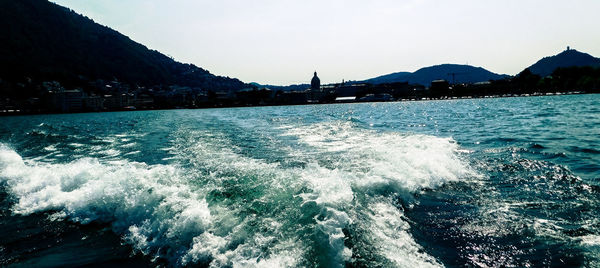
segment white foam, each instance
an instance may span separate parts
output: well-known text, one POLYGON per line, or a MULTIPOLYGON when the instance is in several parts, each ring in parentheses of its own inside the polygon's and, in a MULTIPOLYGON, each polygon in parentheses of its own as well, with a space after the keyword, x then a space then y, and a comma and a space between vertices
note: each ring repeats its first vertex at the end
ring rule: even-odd
POLYGON ((209 262, 213 266, 264 267, 273 266, 291 266, 303 257, 302 242, 291 234, 283 239, 279 230, 281 226, 276 220, 260 219, 265 226, 256 233, 248 233, 253 227, 254 217, 240 216, 249 204, 241 203, 228 204, 229 200, 209 206, 205 199, 206 194, 221 187, 221 183, 235 183, 243 176, 258 180, 243 186, 244 188, 267 187, 268 192, 257 201, 270 202, 285 188, 290 173, 279 169, 277 164, 267 164, 257 160, 245 158, 228 150, 222 150, 220 142, 209 145, 198 143, 196 147, 189 147, 202 154, 197 160, 212 172, 208 176, 192 172, 186 172, 175 165, 150 165, 124 160, 102 161, 92 158, 86 158, 63 164, 25 161, 14 151, 4 146, 0 149, 0 179, 7 183, 11 192, 17 199, 12 211, 21 214, 28 214, 46 211, 59 211, 49 216, 51 220, 69 219, 84 224, 95 221, 109 223, 117 233, 123 234, 123 238, 137 250, 150 256, 167 258, 174 264, 187 264, 197 262, 209 262), (202 178, 202 188, 190 184, 202 178), (263 253, 266 248, 270 248, 270 254, 263 253))
POLYGON ((586 246, 600 247, 600 236, 598 235, 587 235, 579 238, 582 244, 586 246))
MULTIPOLYGON (((209 227, 212 221, 208 205, 204 199, 190 189, 182 178, 181 171, 174 166, 160 165, 149 166, 145 164, 125 161, 116 161, 104 164, 95 159, 87 158, 64 164, 27 163, 15 152, 3 146, 0 150, 0 178, 8 184, 12 193, 18 200, 13 209, 14 213, 25 214, 55 210, 60 212, 52 215, 54 220, 67 218, 84 224, 94 221, 111 223, 115 231, 125 234, 126 239, 142 252, 149 253, 151 250, 166 246, 185 245, 191 243, 193 237, 203 234, 209 227)), ((178 258, 177 253, 167 257, 178 258)))
POLYGON ((301 173, 302 179, 311 187, 312 191, 301 195, 305 200, 314 201, 321 204, 336 206, 342 206, 349 203, 353 200, 353 195, 354 193, 351 187, 351 175, 336 169, 332 170, 321 167, 315 163, 310 163, 301 173))
POLYGON ((432 257, 424 252, 421 246, 416 243, 409 232, 410 226, 407 222, 403 220, 404 217, 401 211, 399 210, 389 202, 379 202, 370 204, 368 213, 371 223, 367 228, 371 229, 370 238, 375 245, 387 259, 397 266, 402 267, 409 267, 413 266, 420 267, 438 267, 443 266, 432 257))
POLYGON ((278 239, 275 237, 265 237, 260 234, 256 234, 245 243, 232 250, 226 248, 229 240, 207 233, 194 238, 193 246, 183 258, 182 264, 186 265, 190 263, 201 263, 210 259, 210 267, 296 267, 303 258, 301 249, 296 242, 289 240, 280 241, 272 248, 269 249, 276 253, 265 256, 259 249, 263 249, 268 245, 273 244, 278 239))
POLYGON ((56 144, 54 144, 44 147, 44 150, 52 152, 57 151, 56 144))
POLYGON ((100 151, 99 154, 113 157, 116 156, 120 155, 122 153, 118 150, 114 149, 106 149, 108 150, 100 151))
POLYGON ((352 221, 348 214, 344 212, 334 209, 328 208, 323 212, 324 220, 315 219, 321 231, 327 235, 327 239, 328 245, 331 251, 328 254, 332 261, 331 265, 335 265, 341 267, 347 261, 352 257, 352 251, 344 245, 345 240, 345 236, 342 230, 347 227, 352 221))
MULTIPOLYGON (((290 168, 245 156, 222 135, 213 131, 186 131, 178 134, 168 149, 171 156, 169 162, 182 163, 187 169, 174 165, 151 165, 123 160, 108 161, 86 158, 63 164, 25 161, 14 151, 5 147, 0 148, 0 179, 5 180, 18 201, 13 208, 15 213, 27 214, 53 210, 52 219, 69 219, 83 223, 98 221, 110 223, 119 234, 137 250, 151 256, 167 258, 175 264, 185 265, 199 263, 215 266, 254 267, 285 267, 306 265, 305 259, 315 243, 325 245, 330 266, 344 266, 352 257, 353 249, 346 247, 344 229, 359 228, 364 231, 374 249, 391 263, 398 266, 439 266, 434 258, 426 254, 410 235, 410 227, 392 200, 398 197, 404 198, 421 189, 438 187, 449 181, 456 181, 474 174, 457 156, 458 145, 449 138, 377 132, 355 128, 351 123, 330 122, 299 127, 281 127, 287 136, 295 136, 304 146, 287 148, 290 156, 309 160, 304 168, 290 168), (238 200, 228 199, 206 202, 211 193, 233 191, 240 195, 238 200), (298 227, 291 222, 307 215, 313 220, 298 227)), ((117 156, 121 152, 103 147, 102 154, 117 156)))
POLYGON ((7 145, 0 144, 0 170, 7 172, 14 172, 25 167, 22 157, 14 151, 6 146, 7 145))
POLYGON ((586 249, 585 253, 587 261, 585 264, 586 267, 600 267, 600 235, 590 234, 588 235, 582 236, 574 239, 576 240, 578 239, 580 244, 586 249))
POLYGON ((325 220, 319 222, 320 228, 329 234, 331 248, 338 254, 332 257, 342 263, 351 257, 351 250, 343 246, 343 236, 342 229, 353 223, 368 233, 374 248, 379 249, 379 253, 395 265, 403 267, 415 265, 421 267, 441 266, 434 258, 423 252, 421 247, 416 243, 410 234, 410 226, 403 218, 402 213, 391 200, 395 197, 410 199, 411 194, 424 188, 436 188, 446 183, 477 175, 456 155, 459 151, 458 145, 451 138, 441 138, 423 135, 405 135, 397 133, 379 133, 371 130, 357 129, 349 122, 328 122, 304 127, 281 127, 286 136, 295 136, 302 142, 309 146, 307 154, 315 155, 315 151, 321 153, 315 158, 328 160, 326 168, 314 163, 307 165, 302 177, 314 190, 301 196, 306 200, 311 200, 328 208, 325 220), (362 204, 354 199, 356 194, 361 194, 370 203, 362 204), (366 213, 371 220, 365 223, 362 213, 366 213))
POLYGON ((84 144, 78 143, 69 143, 68 145, 72 147, 80 148, 85 146, 84 144))
POLYGON ((408 135, 397 133, 379 133, 371 130, 357 129, 349 122, 329 122, 319 124, 287 129, 286 135, 296 136, 303 142, 309 145, 314 149, 327 154, 334 152, 331 157, 337 158, 336 168, 346 172, 355 185, 370 188, 392 187, 397 191, 406 191, 413 192, 425 188, 437 188, 445 183, 476 175, 457 155, 458 145, 450 138, 444 138, 422 135, 408 135))
POLYGON ((311 163, 305 169, 300 171, 301 175, 301 181, 307 185, 312 191, 308 193, 304 193, 300 195, 303 199, 305 204, 313 202, 324 208, 315 220, 320 231, 324 234, 329 250, 328 254, 331 259, 331 265, 336 265, 340 266, 351 258, 353 252, 344 245, 345 236, 342 230, 352 223, 352 220, 344 210, 351 209, 354 197, 354 193, 351 187, 349 178, 347 173, 337 170, 332 170, 321 167, 315 163, 311 163), (324 219, 317 219, 321 217, 324 219))
POLYGON ((137 150, 135 151, 129 152, 124 154, 124 156, 136 155, 141 153, 141 151, 137 150))

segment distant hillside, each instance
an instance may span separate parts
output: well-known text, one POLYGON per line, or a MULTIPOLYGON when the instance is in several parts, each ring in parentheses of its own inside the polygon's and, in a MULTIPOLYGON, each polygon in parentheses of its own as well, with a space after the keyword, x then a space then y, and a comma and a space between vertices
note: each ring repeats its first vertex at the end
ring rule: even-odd
POLYGON ((445 64, 422 68, 413 73, 407 72, 402 72, 394 73, 366 80, 364 82, 376 84, 399 82, 408 82, 412 84, 430 85, 431 81, 441 79, 447 80, 451 82, 462 83, 472 83, 502 79, 508 77, 507 75, 502 75, 491 72, 483 68, 468 65, 446 64, 445 64))
POLYGON ((110 80, 117 79, 122 82, 141 85, 174 84, 217 90, 245 88, 247 85, 236 79, 216 76, 203 69, 190 64, 182 64, 156 51, 152 50, 107 27, 98 24, 91 20, 68 9, 44 0, 0 0, 0 64, 0 79, 11 80, 29 78, 40 80, 56 80, 64 84, 75 84, 98 79, 110 80))
POLYGON ((596 58, 586 53, 583 53, 573 49, 568 49, 558 54, 553 56, 543 58, 528 68, 533 73, 542 76, 546 76, 550 75, 553 71, 560 67, 574 67, 591 66, 595 67, 600 66, 600 58, 596 58))
POLYGON ((405 82, 409 80, 412 73, 408 72, 395 72, 397 73, 393 73, 369 79, 364 81, 365 82, 377 84, 387 83, 400 82, 405 82))

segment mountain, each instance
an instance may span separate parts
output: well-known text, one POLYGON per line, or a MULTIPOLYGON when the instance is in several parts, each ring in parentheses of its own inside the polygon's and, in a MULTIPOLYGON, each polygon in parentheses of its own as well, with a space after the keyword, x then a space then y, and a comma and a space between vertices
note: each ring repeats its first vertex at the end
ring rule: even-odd
POLYGON ((412 73, 408 72, 395 72, 397 73, 393 73, 369 79, 364 81, 365 82, 376 84, 388 83, 399 82, 404 82, 409 80, 412 73))
POLYGON ((184 64, 134 41, 114 30, 96 23, 92 20, 69 9, 44 0, 0 0, 0 63, 0 79, 9 80, 19 80, 25 77, 39 81, 48 81, 55 80, 67 85, 78 86, 99 79, 111 81, 115 79, 125 83, 150 86, 155 85, 176 85, 216 90, 235 90, 248 86, 239 80, 226 77, 215 76, 206 70, 190 64, 184 64))
POLYGON ((408 72, 401 72, 389 74, 366 80, 364 82, 376 84, 399 82, 408 82, 412 84, 430 85, 431 81, 435 80, 442 79, 457 83, 473 83, 486 81, 503 79, 510 76, 493 73, 481 67, 476 67, 468 65, 448 64, 443 64, 434 66, 422 68, 412 73, 408 72))
POLYGON ((554 70, 560 67, 574 67, 591 66, 596 67, 600 66, 600 58, 597 58, 585 53, 580 52, 574 49, 566 48, 568 49, 556 55, 544 58, 529 67, 529 70, 534 74, 540 75, 542 77, 550 75, 554 70))

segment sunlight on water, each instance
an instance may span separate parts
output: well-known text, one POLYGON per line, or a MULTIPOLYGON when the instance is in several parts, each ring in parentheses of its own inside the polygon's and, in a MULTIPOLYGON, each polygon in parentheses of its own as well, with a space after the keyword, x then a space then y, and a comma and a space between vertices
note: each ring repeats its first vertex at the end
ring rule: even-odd
MULTIPOLYGON (((304 107, 151 112, 164 116, 137 129, 126 125, 107 132, 100 126, 96 133, 71 128, 67 122, 41 119, 44 123, 21 128, 28 134, 18 139, 3 139, 0 148, 0 179, 10 197, 6 199, 13 217, 44 215, 49 222, 65 221, 79 225, 107 226, 138 254, 145 256, 155 264, 246 267, 365 266, 399 267, 478 266, 526 266, 538 263, 574 265, 598 263, 598 221, 593 212, 598 208, 599 193, 591 164, 573 157, 585 153, 564 151, 551 139, 535 139, 527 134, 506 138, 520 130, 491 127, 489 132, 470 130, 467 121, 431 124, 427 121, 444 122, 438 106, 424 107, 428 103, 398 104, 335 106, 304 107), (431 116, 406 125, 402 120, 412 121, 426 109, 431 116), (374 120, 375 109, 390 110, 399 112, 380 115, 374 120), (413 110, 407 118, 402 118, 408 108, 413 110), (421 130, 423 125, 436 127, 421 130), (547 258, 551 252, 557 259, 547 258)), ((99 125, 110 123, 110 119, 92 113, 87 120, 98 120, 99 125)), ((463 103, 465 116, 479 110, 463 103)), ((139 113, 130 113, 138 119, 139 113)))

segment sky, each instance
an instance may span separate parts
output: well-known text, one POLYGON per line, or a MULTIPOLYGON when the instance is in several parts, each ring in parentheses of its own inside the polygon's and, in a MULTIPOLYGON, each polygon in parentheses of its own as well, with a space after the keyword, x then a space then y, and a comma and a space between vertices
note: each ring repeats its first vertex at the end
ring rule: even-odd
POLYGON ((600 7, 600 0, 504 0, 500 1, 476 0, 271 0, 52 0, 128 36, 133 40, 172 57, 177 61, 194 64, 217 75, 234 77, 246 82, 277 85, 309 83, 315 70, 323 83, 336 83, 345 80, 360 80, 400 71, 412 72, 424 67, 445 63, 466 64, 485 68, 496 73, 514 75, 544 57, 557 54, 569 47, 600 58, 600 20, 596 18, 600 7))

